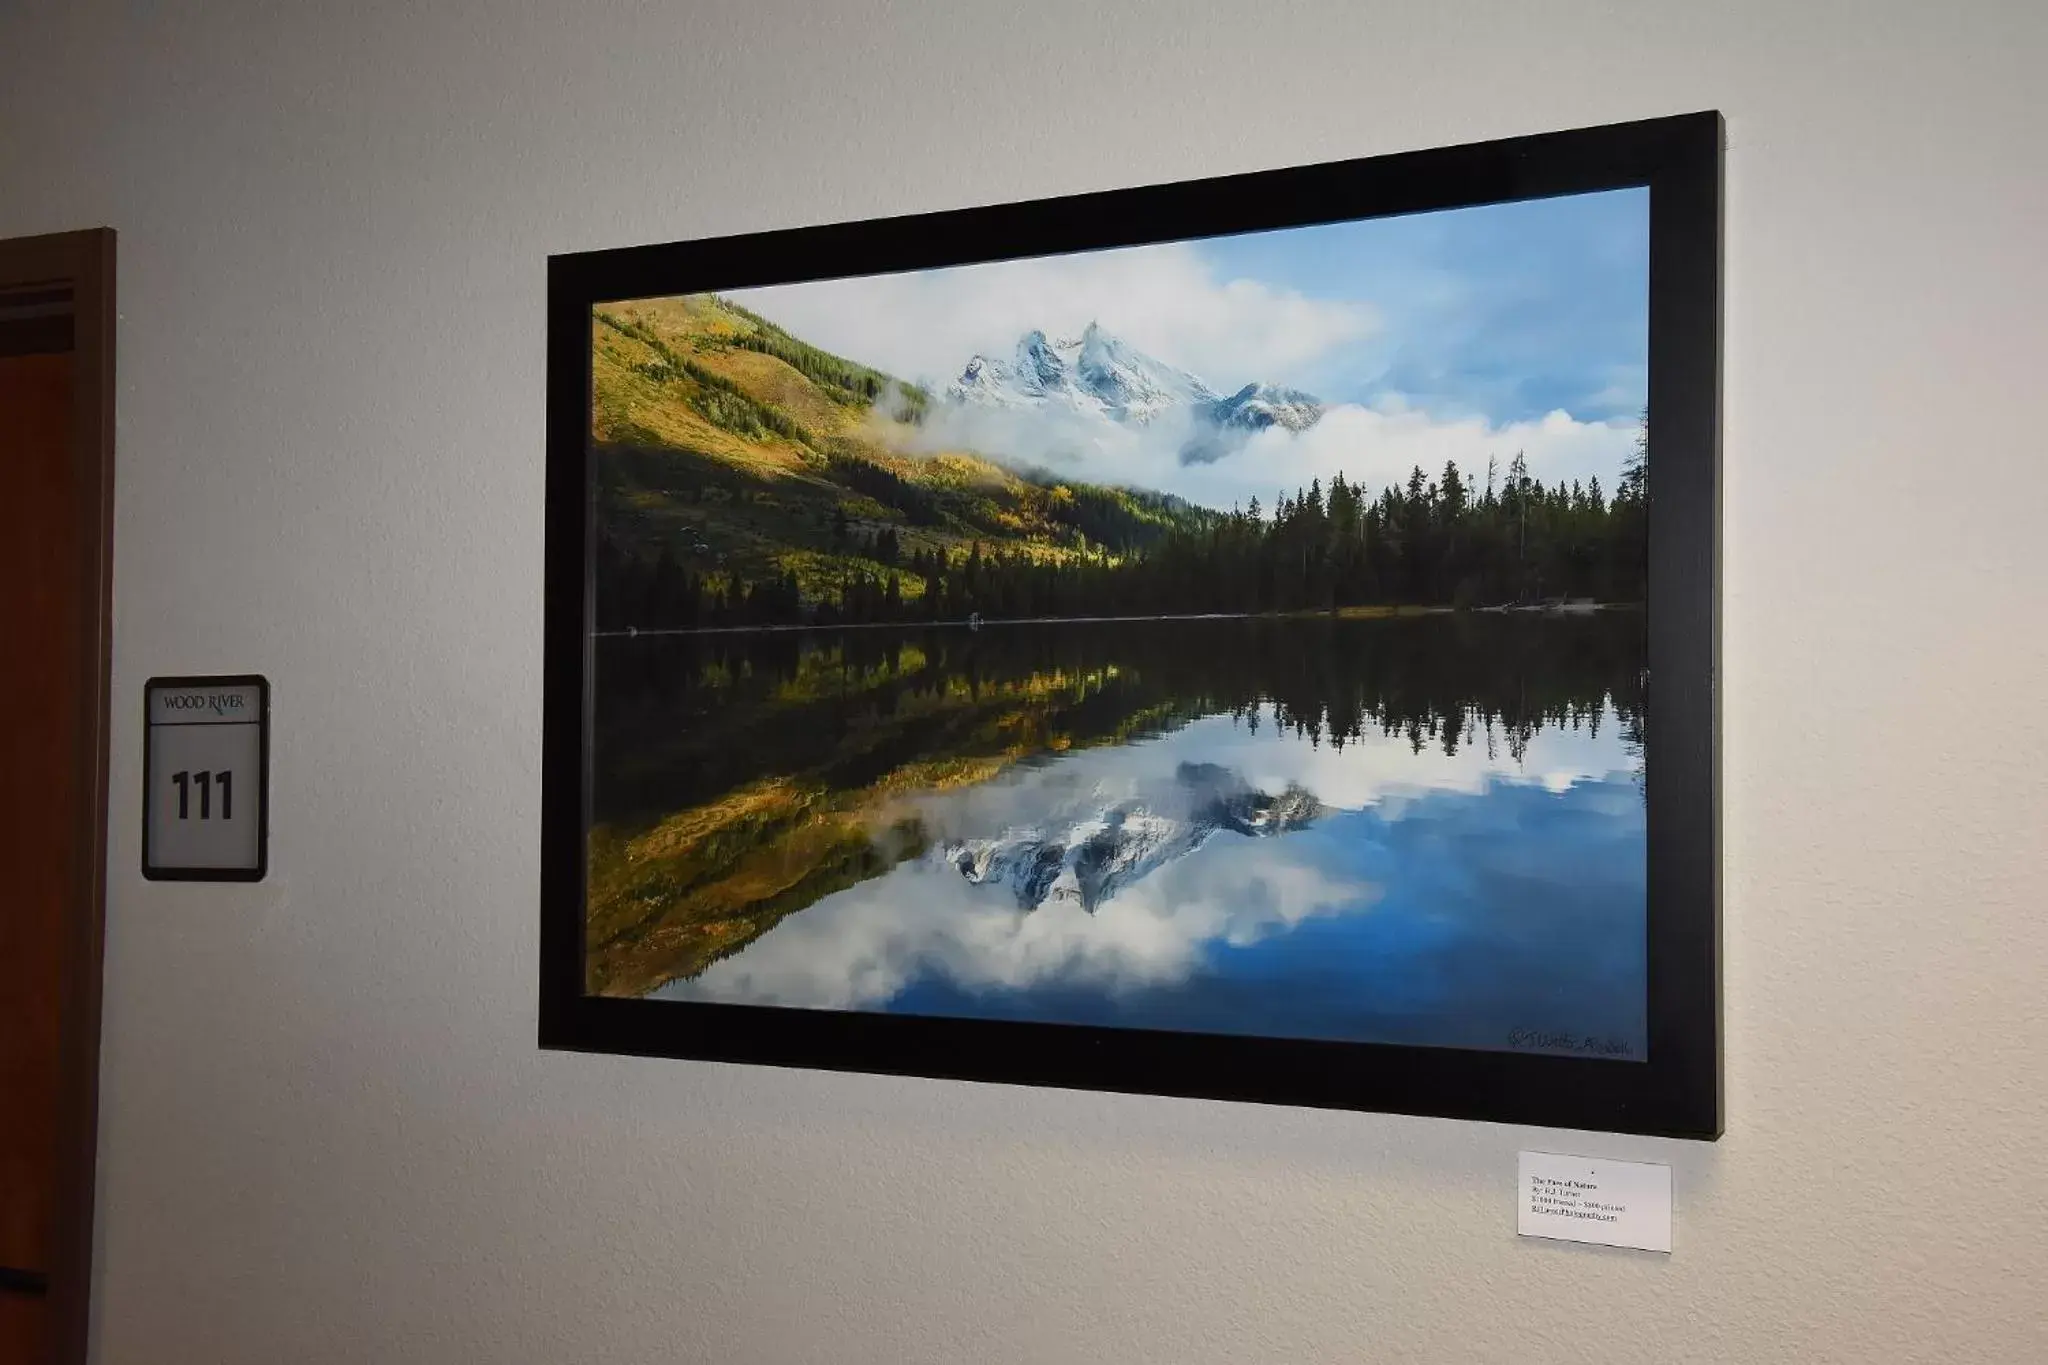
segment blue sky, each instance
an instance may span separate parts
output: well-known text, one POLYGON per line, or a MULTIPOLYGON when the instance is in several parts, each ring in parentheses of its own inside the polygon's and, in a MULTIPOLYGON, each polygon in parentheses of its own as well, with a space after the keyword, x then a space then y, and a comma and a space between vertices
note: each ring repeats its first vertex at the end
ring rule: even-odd
POLYGON ((1582 421, 1635 417, 1647 393, 1648 190, 1631 189, 1218 239, 1198 244, 1219 279, 1251 279, 1312 298, 1369 303, 1380 316, 1375 335, 1332 350, 1304 368, 1299 380, 1327 401, 1373 403, 1394 396, 1443 416, 1485 415, 1497 424, 1537 418, 1560 408, 1582 421))
POLYGON ((1472 473, 1522 454, 1544 482, 1595 479, 1611 491, 1632 446, 1646 391, 1648 191, 1626 190, 1264 233, 744 291, 734 297, 816 345, 943 391, 975 354, 1008 358, 1028 330, 1071 338, 1092 322, 1227 394, 1254 380, 1308 390, 1329 405, 1322 422, 1305 432, 1267 431, 1227 458, 1191 469, 1177 459, 1182 443, 1170 430, 1097 432, 1082 439, 1055 422, 1023 431, 1007 416, 998 430, 968 412, 929 430, 929 439, 1071 471, 1070 477, 1168 491, 1220 509, 1340 473, 1371 488, 1402 481, 1416 465, 1436 476, 1450 460, 1472 473))

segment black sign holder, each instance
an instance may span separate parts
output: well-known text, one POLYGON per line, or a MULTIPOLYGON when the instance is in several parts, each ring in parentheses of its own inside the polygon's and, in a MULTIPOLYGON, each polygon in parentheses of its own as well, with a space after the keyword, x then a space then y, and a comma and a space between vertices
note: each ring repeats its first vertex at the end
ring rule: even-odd
POLYGON ((268 845, 268 803, 270 740, 270 687, 264 675, 159 676, 148 679, 144 687, 144 742, 142 844, 141 873, 148 880, 185 881, 259 882, 267 875, 268 845), (152 729, 167 722, 155 721, 150 708, 157 692, 189 688, 225 688, 254 687, 258 695, 254 722, 259 728, 256 801, 256 860, 254 866, 217 867, 161 866, 154 864, 151 835, 150 793, 152 789, 152 729))

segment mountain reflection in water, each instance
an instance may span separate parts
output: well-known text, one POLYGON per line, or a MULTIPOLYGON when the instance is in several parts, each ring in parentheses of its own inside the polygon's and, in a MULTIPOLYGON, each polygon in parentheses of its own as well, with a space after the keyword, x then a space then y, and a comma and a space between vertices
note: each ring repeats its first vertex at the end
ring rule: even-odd
POLYGON ((1644 1055, 1643 639, 1640 614, 1604 613, 1588 618, 1269 619, 1058 624, 600 641, 588 963, 590 987, 600 993, 1492 1048, 1563 1035, 1602 1039, 1610 1056, 1644 1055))
POLYGON ((1089 913, 1121 887, 1197 849, 1222 830, 1254 838, 1304 827, 1322 811, 1321 803, 1308 791, 1290 784, 1276 797, 1254 789, 1238 774, 1212 763, 1180 762, 1170 783, 1153 783, 1149 791, 1093 802, 1094 810, 1047 811, 1052 822, 1013 827, 992 838, 954 838, 943 844, 941 856, 972 883, 1006 885, 1023 909, 1032 909, 1049 899, 1076 902, 1089 913))

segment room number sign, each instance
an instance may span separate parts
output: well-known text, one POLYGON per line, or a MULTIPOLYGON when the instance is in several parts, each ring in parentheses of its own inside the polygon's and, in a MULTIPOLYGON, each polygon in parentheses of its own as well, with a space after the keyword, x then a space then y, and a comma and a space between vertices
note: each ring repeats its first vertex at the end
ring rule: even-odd
POLYGON ((267 870, 269 691, 267 680, 255 675, 205 677, 158 677, 146 683, 145 800, 143 835, 143 875, 153 880, 261 881, 267 870))

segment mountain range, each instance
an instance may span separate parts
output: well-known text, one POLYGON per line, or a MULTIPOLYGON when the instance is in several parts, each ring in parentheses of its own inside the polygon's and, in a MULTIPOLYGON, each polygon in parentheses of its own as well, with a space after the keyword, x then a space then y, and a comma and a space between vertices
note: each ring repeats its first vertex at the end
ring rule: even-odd
POLYGON ((1043 330, 1025 332, 1007 358, 975 354, 943 392, 946 403, 960 410, 991 409, 1018 414, 1035 412, 1125 426, 1142 426, 1166 420, 1182 421, 1190 431, 1180 453, 1184 463, 1205 463, 1222 457, 1249 435, 1276 425, 1296 432, 1315 425, 1325 409, 1316 397, 1298 390, 1253 381, 1230 393, 1219 393, 1199 377, 1154 358, 1091 322, 1079 337, 1051 340, 1043 330))
POLYGON ((1120 890, 1204 846, 1213 836, 1226 831, 1249 837, 1270 837, 1305 827, 1324 812, 1313 793, 1292 784, 1276 795, 1253 788, 1238 774, 1217 764, 1180 764, 1171 791, 1147 798, 1120 800, 1052 827, 1015 827, 994 838, 949 840, 939 845, 931 856, 975 884, 1004 886, 1024 909, 1034 909, 1050 901, 1074 901, 1090 914, 1120 890))

